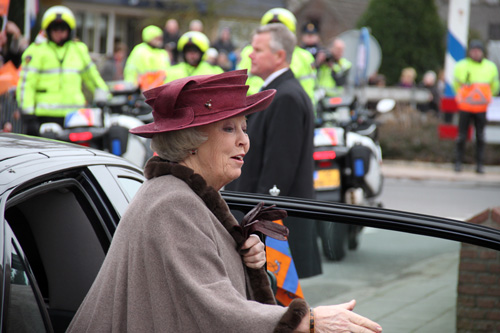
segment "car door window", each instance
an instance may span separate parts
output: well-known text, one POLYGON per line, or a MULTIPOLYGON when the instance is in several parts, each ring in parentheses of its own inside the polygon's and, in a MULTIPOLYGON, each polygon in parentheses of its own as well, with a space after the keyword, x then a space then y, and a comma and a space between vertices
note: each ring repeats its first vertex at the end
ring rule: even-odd
MULTIPOLYGON (((357 304, 354 311, 377 322, 388 332, 456 332, 457 308, 461 243, 432 237, 368 227, 364 227, 359 233, 360 241, 356 249, 348 249, 348 243, 344 244, 347 253, 342 260, 335 261, 327 258, 322 252, 323 275, 301 280, 301 286, 305 297, 312 306, 344 303, 356 298, 357 304)), ((319 237, 318 242, 323 243, 319 237)))
POLYGON ((98 183, 100 189, 102 189, 104 195, 109 199, 111 204, 120 217, 123 215, 129 203, 140 187, 145 179, 139 171, 115 166, 95 165, 88 168, 95 179, 94 183, 98 183))
POLYGON ((132 199, 135 195, 143 183, 137 180, 137 179, 125 177, 118 177, 118 180, 121 186, 125 191, 130 199, 132 199))
MULTIPOLYGON (((299 217, 304 219, 304 223, 315 223, 319 231, 317 240, 322 262, 323 274, 298 280, 301 285, 283 285, 285 293, 276 293, 290 295, 300 291, 312 307, 350 302, 354 298, 357 302, 354 311, 377 322, 388 332, 453 332, 465 330, 494 331, 498 326, 497 314, 500 253, 500 231, 493 228, 457 220, 384 209, 314 201, 230 192, 223 192, 223 196, 236 217, 241 216, 261 202, 286 210, 289 217, 299 217), (343 243, 338 244, 338 233, 344 233, 343 243), (339 251, 343 252, 343 256, 335 256, 339 251)), ((289 268, 286 256, 269 257, 269 247, 267 267, 269 271, 280 275, 284 270, 287 276, 281 276, 277 281, 288 281, 289 268)), ((282 221, 286 226, 288 216, 282 221)))
POLYGON ((33 287, 35 282, 31 280, 27 264, 13 239, 10 254, 10 278, 8 283, 9 289, 9 298, 6 316, 6 332, 13 332, 17 333, 26 332, 46 332, 40 305, 36 299, 33 287))
POLYGON ((88 193, 91 189, 84 176, 80 180, 84 185, 72 178, 44 183, 25 192, 9 202, 5 216, 29 261, 52 322, 55 332, 64 332, 93 282, 103 261, 111 240, 111 232, 104 229, 107 224, 105 220, 111 218, 103 213, 110 210, 103 205, 96 193, 88 193))

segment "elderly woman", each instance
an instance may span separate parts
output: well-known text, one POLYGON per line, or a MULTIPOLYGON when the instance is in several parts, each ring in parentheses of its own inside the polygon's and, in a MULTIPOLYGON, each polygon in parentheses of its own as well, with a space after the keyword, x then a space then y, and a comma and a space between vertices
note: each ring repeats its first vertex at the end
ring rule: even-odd
MULTIPOLYGON (((250 145, 246 130, 246 115, 266 109, 276 92, 269 90, 247 97, 246 71, 234 71, 217 75, 188 77, 145 92, 146 100, 153 108, 154 122, 131 130, 135 134, 152 139, 152 147, 158 155, 149 160, 144 171, 147 179, 130 204, 117 229, 107 256, 93 285, 69 327, 68 332, 297 332, 380 332, 381 328, 375 323, 352 312, 354 301, 341 305, 312 308, 302 299, 295 299, 288 308, 276 305, 264 267, 265 259, 264 245, 256 235, 247 236, 247 231, 235 220, 218 191, 226 184, 240 176, 244 158, 250 145)), ((260 214, 273 218, 275 210, 263 209, 260 214)))

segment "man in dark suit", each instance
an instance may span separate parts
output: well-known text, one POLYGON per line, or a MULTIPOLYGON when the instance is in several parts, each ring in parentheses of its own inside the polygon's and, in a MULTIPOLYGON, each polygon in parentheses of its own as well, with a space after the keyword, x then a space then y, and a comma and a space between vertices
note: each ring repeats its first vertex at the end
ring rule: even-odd
MULTIPOLYGON (((251 148, 244 159, 245 163, 240 178, 228 185, 225 189, 257 193, 269 194, 269 190, 275 185, 280 191, 281 196, 308 198, 314 198, 313 175, 313 152, 314 114, 311 101, 289 67, 296 40, 295 36, 282 23, 274 23, 259 27, 252 39, 253 52, 249 55, 252 61, 251 73, 260 77, 265 81, 262 89, 276 89, 277 92, 270 106, 264 111, 249 117, 247 130, 251 143, 251 148)), ((316 227, 314 222, 301 219, 286 218, 284 222, 290 231, 288 240, 299 278, 321 274, 321 263, 317 240, 316 227)))

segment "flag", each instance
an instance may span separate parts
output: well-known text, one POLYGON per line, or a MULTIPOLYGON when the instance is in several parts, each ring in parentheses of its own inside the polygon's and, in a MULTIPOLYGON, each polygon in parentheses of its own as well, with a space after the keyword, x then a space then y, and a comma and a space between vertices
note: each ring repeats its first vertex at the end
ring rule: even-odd
POLYGON ((0 16, 2 16, 2 24, 1 31, 3 32, 5 30, 7 22, 9 9, 10 0, 0 0, 0 16))
POLYGON ((7 17, 9 9, 10 0, 0 0, 0 16, 2 16, 7 17))
MULTIPOLYGON (((275 275, 277 280, 277 288, 276 299, 285 306, 289 305, 294 298, 304 298, 297 273, 287 240, 277 240, 270 237, 266 237, 266 247, 267 269, 275 275)), ((281 220, 274 221, 274 222, 282 225, 283 224, 281 220)))
POLYGON ((26 8, 28 15, 30 24, 30 28, 33 28, 36 22, 37 15, 39 10, 39 5, 38 1, 40 0, 26 0, 26 8))

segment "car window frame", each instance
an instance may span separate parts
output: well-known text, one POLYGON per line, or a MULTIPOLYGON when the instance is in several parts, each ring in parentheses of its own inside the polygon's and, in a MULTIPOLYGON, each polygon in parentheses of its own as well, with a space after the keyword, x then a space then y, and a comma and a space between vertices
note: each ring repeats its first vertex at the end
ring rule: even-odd
POLYGON ((121 218, 125 212, 129 204, 132 199, 129 194, 123 187, 118 178, 128 178, 143 183, 145 180, 144 176, 135 169, 130 169, 117 165, 93 165, 88 167, 88 168, 95 180, 99 185, 106 197, 110 199, 112 205, 119 216, 121 218), (108 181, 110 174, 114 181, 112 182, 108 181), (116 193, 122 193, 122 196, 117 196, 116 193))

